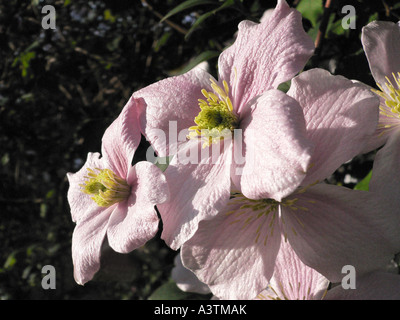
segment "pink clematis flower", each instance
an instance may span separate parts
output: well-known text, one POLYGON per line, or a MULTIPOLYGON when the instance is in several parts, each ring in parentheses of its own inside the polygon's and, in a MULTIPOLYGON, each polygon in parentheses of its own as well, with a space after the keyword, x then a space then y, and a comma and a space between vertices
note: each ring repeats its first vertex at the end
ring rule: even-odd
POLYGON ((85 165, 76 173, 67 173, 70 186, 68 192, 68 199, 71 209, 72 220, 76 223, 72 239, 72 255, 74 267, 74 276, 77 283, 83 284, 92 279, 100 267, 101 246, 106 236, 109 244, 116 252, 127 253, 143 245, 157 233, 159 221, 154 206, 167 200, 168 194, 168 186, 165 178, 161 171, 153 164, 143 161, 131 166, 132 159, 139 144, 141 135, 137 125, 137 117, 132 98, 124 108, 119 116, 106 131, 102 140, 102 159, 99 153, 89 153, 85 165))
POLYGON ((205 71, 198 67, 185 74, 160 81, 132 94, 137 106, 141 111, 140 120, 142 131, 160 157, 174 155, 165 173, 171 188, 171 200, 158 207, 163 221, 162 237, 171 248, 177 249, 195 233, 199 221, 216 215, 226 204, 229 198, 232 179, 244 195, 255 198, 273 198, 279 200, 292 192, 303 179, 309 163, 312 145, 306 136, 304 119, 300 105, 292 98, 277 90, 280 84, 290 79, 302 69, 314 50, 313 42, 303 29, 300 13, 290 8, 284 0, 279 0, 273 12, 259 24, 248 21, 240 22, 236 41, 220 55, 218 63, 219 75, 218 81, 205 71), (177 132, 184 132, 183 139, 173 140, 170 131, 173 124, 177 132), (187 161, 187 154, 203 155, 197 161, 187 161))
POLYGON ((400 130, 400 29, 400 25, 392 22, 384 21, 374 21, 363 27, 361 40, 370 68, 373 77, 380 90, 372 89, 380 97, 380 114, 379 123, 376 132, 369 143, 366 148, 367 151, 373 150, 383 145, 394 131, 400 130))
POLYGON ((185 267, 193 271, 200 280, 208 285, 215 295, 228 299, 249 299, 257 295, 269 282, 277 266, 276 258, 282 244, 282 237, 287 241, 302 261, 332 281, 340 281, 342 267, 347 264, 353 265, 361 274, 380 267, 393 255, 393 248, 385 220, 375 212, 380 208, 379 197, 371 197, 369 193, 359 192, 342 187, 318 183, 329 176, 343 163, 360 153, 375 129, 378 117, 379 100, 367 87, 339 76, 332 76, 326 70, 314 69, 302 73, 293 79, 288 94, 297 100, 303 108, 306 121, 307 136, 315 144, 315 150, 310 161, 310 166, 300 187, 279 201, 271 198, 251 199, 239 192, 232 192, 230 202, 214 217, 200 222, 198 232, 181 247, 182 260, 185 267))

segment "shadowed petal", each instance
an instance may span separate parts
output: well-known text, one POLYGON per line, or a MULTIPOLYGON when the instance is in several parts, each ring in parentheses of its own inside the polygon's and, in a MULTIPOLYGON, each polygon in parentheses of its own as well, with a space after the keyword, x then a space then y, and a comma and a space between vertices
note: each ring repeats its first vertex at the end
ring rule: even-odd
POLYGON ((211 292, 208 286, 200 281, 195 275, 195 274, 183 266, 180 254, 175 257, 174 262, 175 266, 172 270, 171 275, 172 278, 180 289, 185 292, 193 292, 201 294, 207 294, 211 292))
MULTIPOLYGON (((390 137, 384 147, 379 150, 376 154, 372 171, 372 176, 369 185, 369 190, 377 195, 385 205, 386 207, 385 211, 390 214, 391 227, 394 234, 400 230, 400 196, 399 198, 400 190, 400 131, 398 131, 390 137)), ((400 251, 400 235, 397 239, 399 251, 400 251)))
POLYGON ((385 88, 384 84, 388 81, 384 78, 388 76, 394 84, 392 73, 400 72, 400 28, 398 24, 387 21, 374 21, 362 28, 362 35, 361 39, 365 53, 367 57, 372 74, 376 82, 385 88))
POLYGON ((345 289, 340 285, 337 286, 329 290, 325 298, 327 300, 400 300, 400 275, 386 272, 375 272, 356 279, 356 289, 345 289))
POLYGON ((157 204, 164 202, 168 199, 168 186, 165 178, 160 169, 148 162, 142 161, 131 167, 129 174, 129 183, 132 187, 132 194, 127 201, 120 202, 110 218, 107 234, 109 245, 116 251, 122 253, 127 253, 141 246, 154 237, 158 230, 159 219, 154 207, 157 204))
POLYGON ((282 207, 283 228, 291 245, 302 261, 327 277, 330 281, 339 282, 343 277, 341 271, 343 266, 348 265, 354 266, 358 275, 378 269, 387 265, 396 251, 396 240, 398 233, 393 234, 391 225, 393 220, 380 201, 380 198, 368 192, 352 190, 344 187, 324 184, 319 184, 309 188, 304 192, 295 194, 287 199, 293 199, 294 204, 282 207))

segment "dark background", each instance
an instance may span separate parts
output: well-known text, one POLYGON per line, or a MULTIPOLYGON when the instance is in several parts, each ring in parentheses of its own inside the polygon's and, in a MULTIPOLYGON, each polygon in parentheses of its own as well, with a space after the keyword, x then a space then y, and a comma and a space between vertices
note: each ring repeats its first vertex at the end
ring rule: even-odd
MULTIPOLYGON (((169 279, 175 255, 158 236, 143 247, 127 255, 116 254, 106 249, 102 256, 102 268, 92 281, 81 287, 74 282, 71 254, 71 237, 74 228, 66 196, 68 188, 66 172, 76 172, 83 165, 88 152, 99 152, 104 131, 117 116, 133 92, 158 80, 184 72, 202 60, 208 60, 215 75, 217 59, 220 52, 231 43, 239 22, 245 19, 258 20, 266 9, 275 7, 277 1, 243 0, 211 1, 179 12, 161 23, 160 19, 183 1, 140 0, 94 1, 68 0, 42 1, 0 0, 0 262, 0 299, 126 299, 173 298, 197 299, 206 297, 181 293, 169 279), (53 265, 56 270, 56 290, 42 290, 42 267, 46 265, 53 265), (56 29, 43 29, 41 23, 45 15, 40 12, 44 5, 53 5, 56 10, 56 29), (215 9, 201 24, 193 24, 215 9)), ((325 0, 287 1, 303 12, 304 27, 315 40, 318 30, 322 30, 324 36, 316 54, 304 68, 322 67, 332 72, 375 86, 360 41, 361 28, 372 20, 400 21, 400 6, 393 0, 348 1, 332 0, 329 15, 322 15, 325 0), (344 30, 341 26, 342 15, 341 8, 348 3, 356 8, 356 29, 344 30)), ((342 167, 330 178, 330 182, 352 187, 370 171, 373 157, 372 153, 357 158, 342 167)), ((142 160, 147 146, 144 140, 135 160, 142 160)))

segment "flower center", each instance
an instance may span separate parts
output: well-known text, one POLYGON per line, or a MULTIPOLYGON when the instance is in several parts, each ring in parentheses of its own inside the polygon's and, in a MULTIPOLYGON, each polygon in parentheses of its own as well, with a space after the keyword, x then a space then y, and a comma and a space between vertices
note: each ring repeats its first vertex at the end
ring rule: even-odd
POLYGON ((197 125, 189 128, 189 139, 201 138, 204 142, 202 147, 209 146, 213 143, 217 143, 225 137, 231 137, 233 131, 238 125, 238 120, 236 115, 233 111, 233 106, 229 96, 229 88, 227 82, 223 80, 223 89, 212 79, 210 79, 212 88, 214 92, 210 92, 204 89, 200 91, 207 100, 199 99, 199 106, 201 110, 194 120, 197 125))
POLYGON ((112 171, 109 169, 103 169, 95 168, 95 170, 88 168, 88 176, 84 177, 86 178, 85 184, 81 184, 82 192, 93 196, 91 197, 100 207, 108 207, 116 203, 126 200, 129 196, 131 192, 131 188, 126 181, 118 176, 112 171))
MULTIPOLYGON (((310 210, 306 207, 299 204, 305 200, 299 201, 300 197, 292 198, 285 198, 280 201, 268 198, 269 199, 252 199, 246 198, 243 194, 238 191, 232 191, 228 205, 234 206, 234 209, 225 214, 230 215, 235 219, 231 223, 243 223, 243 229, 248 227, 251 224, 256 225, 255 232, 255 244, 261 239, 265 246, 269 237, 273 236, 276 220, 280 219, 284 225, 283 217, 281 215, 281 208, 286 208, 294 214, 293 216, 301 227, 305 226, 295 212, 304 212, 310 210)), ((292 194, 301 194, 306 192, 308 188, 319 182, 316 182, 305 187, 300 187, 292 194)), ((291 230, 294 235, 298 235, 296 231, 292 226, 291 230)), ((314 200, 306 200, 307 203, 315 203, 314 200)), ((286 230, 284 236, 286 241, 287 237, 286 230)))
POLYGON ((380 96, 385 99, 385 105, 380 105, 380 113, 386 116, 392 118, 396 118, 394 117, 400 118, 400 74, 398 71, 397 76, 393 73, 392 74, 395 81, 395 86, 388 77, 386 77, 387 83, 386 81, 385 85, 387 89, 386 91, 378 84, 377 84, 380 90, 371 90, 380 96))

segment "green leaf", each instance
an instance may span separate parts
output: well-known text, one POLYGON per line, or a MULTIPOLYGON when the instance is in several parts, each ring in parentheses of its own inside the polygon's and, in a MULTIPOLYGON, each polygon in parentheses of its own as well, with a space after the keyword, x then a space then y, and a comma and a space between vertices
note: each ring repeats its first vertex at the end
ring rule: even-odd
POLYGON ((368 191, 369 189, 369 184, 372 174, 372 169, 365 178, 355 185, 353 189, 355 190, 359 190, 368 191))
POLYGON ((157 157, 154 164, 162 171, 165 171, 169 164, 173 156, 167 156, 165 157, 157 157))
POLYGON ((10 269, 14 266, 17 261, 16 256, 17 251, 13 251, 8 257, 3 266, 6 269, 10 269))
POLYGON ((172 33, 168 32, 166 32, 159 38, 155 44, 154 49, 155 52, 158 52, 162 46, 163 47, 166 44, 172 33))
POLYGON ((188 295, 188 294, 180 290, 175 283, 171 280, 169 280, 169 281, 165 283, 158 288, 149 296, 148 300, 185 300, 188 295))
POLYGON ((217 12, 227 8, 233 5, 234 4, 234 0, 226 0, 221 6, 216 9, 206 13, 200 16, 194 23, 185 36, 185 39, 187 39, 200 25, 201 24, 207 19, 211 16, 216 14, 217 12))
POLYGON ((303 17, 307 19, 311 22, 314 28, 322 15, 324 10, 322 0, 301 0, 297 6, 296 9, 301 13, 303 17))
POLYGON ((284 82, 279 85, 277 89, 285 93, 288 93, 286 92, 290 89, 291 81, 291 80, 286 81, 288 82, 284 82))
POLYGON ((203 52, 202 53, 191 60, 185 65, 177 70, 170 72, 173 75, 177 75, 185 73, 192 69, 202 62, 207 61, 213 58, 218 56, 220 53, 219 51, 208 50, 203 52))
POLYGON ((41 203, 40 206, 40 216, 41 218, 45 218, 47 213, 48 208, 46 204, 45 203, 41 203))
POLYGON ((180 12, 189 8, 194 7, 200 5, 209 4, 213 4, 217 3, 215 1, 205 0, 188 0, 184 2, 177 6, 166 14, 162 19, 161 22, 165 21, 165 20, 174 15, 180 12))

